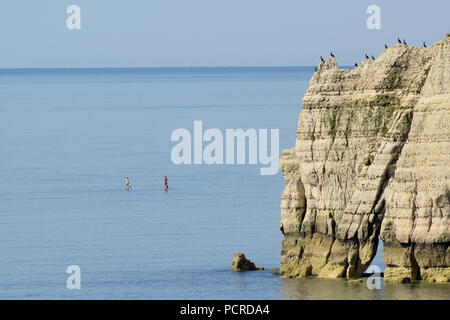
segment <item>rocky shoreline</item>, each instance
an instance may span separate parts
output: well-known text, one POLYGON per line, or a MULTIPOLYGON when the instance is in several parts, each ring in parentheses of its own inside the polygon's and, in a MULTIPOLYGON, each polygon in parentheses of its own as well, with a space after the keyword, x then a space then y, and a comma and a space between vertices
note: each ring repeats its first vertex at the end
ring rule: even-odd
POLYGON ((329 58, 321 64, 311 79, 309 88, 303 99, 295 147, 282 153, 280 165, 286 184, 281 200, 281 219, 280 228, 284 236, 280 265, 280 274, 285 277, 300 277, 315 276, 323 278, 361 277, 376 254, 379 238, 384 241, 383 259, 387 267, 384 274, 386 281, 403 282, 410 280, 422 280, 432 282, 450 282, 450 36, 427 49, 398 44, 386 50, 375 60, 368 59, 352 70, 339 69, 334 58, 329 58))

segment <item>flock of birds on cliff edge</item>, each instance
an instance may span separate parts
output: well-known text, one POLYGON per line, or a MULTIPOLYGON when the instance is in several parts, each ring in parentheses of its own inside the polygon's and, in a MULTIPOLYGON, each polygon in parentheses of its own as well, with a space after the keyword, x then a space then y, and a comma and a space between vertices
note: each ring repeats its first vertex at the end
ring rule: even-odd
MULTIPOLYGON (((408 43, 407 45, 405 38, 403 41, 399 38, 398 37, 397 41, 399 44, 406 45, 407 47, 408 43)), ((365 57, 366 59, 370 59, 375 60, 375 57, 372 55, 370 58, 366 52, 365 57)), ((335 56, 332 51, 331 53, 330 51, 330 56, 333 58, 335 58, 335 56)), ((426 48, 428 48, 424 40, 423 43, 423 47, 426 48)), ((324 62, 326 61, 324 59, 321 55, 320 57, 321 61, 324 62)), ((385 49, 387 49, 389 48, 388 45, 385 44, 385 49)), ((356 67, 358 67, 358 64, 356 63, 353 65, 356 67)), ((315 71, 319 70, 317 69, 319 68, 315 67, 315 71)))

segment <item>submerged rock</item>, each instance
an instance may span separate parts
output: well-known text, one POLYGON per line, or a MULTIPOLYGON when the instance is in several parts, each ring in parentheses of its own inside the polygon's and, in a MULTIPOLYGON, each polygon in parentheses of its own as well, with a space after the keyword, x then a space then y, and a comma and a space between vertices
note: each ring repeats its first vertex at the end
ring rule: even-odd
POLYGON ((325 278, 360 277, 376 255, 379 236, 384 242, 384 262, 387 266, 384 279, 402 283, 419 279, 434 282, 448 281, 450 275, 450 41, 449 37, 431 47, 421 48, 399 45, 384 51, 378 59, 365 61, 353 70, 339 69, 333 57, 323 62, 311 79, 309 88, 303 99, 295 147, 282 153, 280 165, 286 184, 281 200, 281 230, 284 235, 282 246, 280 274, 285 277, 306 277, 311 275, 325 278))
POLYGON ((273 271, 279 271, 279 268, 278 267, 274 267, 269 270, 273 271))
POLYGON ((256 267, 254 263, 247 259, 246 260, 245 254, 241 253, 236 253, 233 257, 231 263, 233 272, 250 271, 261 270, 256 267))
POLYGON ((346 282, 354 284, 363 283, 364 281, 364 279, 360 278, 355 279, 349 280, 346 282))
POLYGON ((411 281, 411 271, 407 268, 402 267, 399 267, 395 268, 390 268, 386 269, 385 276, 385 278, 386 282, 395 283, 410 283, 411 281))

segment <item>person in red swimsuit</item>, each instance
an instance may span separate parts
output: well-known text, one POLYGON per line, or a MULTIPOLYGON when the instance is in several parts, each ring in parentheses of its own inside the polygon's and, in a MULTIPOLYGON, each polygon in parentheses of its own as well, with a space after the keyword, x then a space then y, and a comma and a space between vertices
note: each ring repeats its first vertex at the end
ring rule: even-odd
POLYGON ((163 190, 167 191, 168 189, 168 180, 167 176, 164 176, 163 181, 163 190))

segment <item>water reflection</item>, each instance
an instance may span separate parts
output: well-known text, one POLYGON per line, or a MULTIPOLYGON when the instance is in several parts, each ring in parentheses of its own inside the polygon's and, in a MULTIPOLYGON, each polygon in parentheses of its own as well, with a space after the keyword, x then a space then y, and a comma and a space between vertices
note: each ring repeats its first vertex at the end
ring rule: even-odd
POLYGON ((421 300, 425 299, 440 300, 450 300, 450 283, 443 283, 443 284, 419 282, 408 284, 386 284, 382 283, 381 289, 368 289, 366 282, 368 280, 363 278, 362 282, 355 282, 342 279, 324 279, 308 278, 306 279, 282 279, 280 290, 282 299, 293 300, 308 300, 313 299, 336 300, 347 300, 351 299, 360 300, 421 300))

